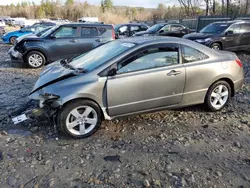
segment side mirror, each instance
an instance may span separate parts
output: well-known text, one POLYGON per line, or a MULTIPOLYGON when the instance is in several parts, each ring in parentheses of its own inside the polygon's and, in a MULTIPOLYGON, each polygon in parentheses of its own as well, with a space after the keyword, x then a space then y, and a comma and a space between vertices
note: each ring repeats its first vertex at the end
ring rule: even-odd
POLYGON ((117 69, 116 68, 112 68, 112 69, 108 71, 108 76, 113 76, 117 74, 117 69))
POLYGON ((164 33, 164 30, 160 30, 159 33, 164 33))
POLYGON ((52 39, 56 39, 57 38, 53 35, 50 35, 51 40, 52 39))
POLYGON ((234 32, 230 30, 226 32, 225 35, 232 35, 233 33, 234 32))

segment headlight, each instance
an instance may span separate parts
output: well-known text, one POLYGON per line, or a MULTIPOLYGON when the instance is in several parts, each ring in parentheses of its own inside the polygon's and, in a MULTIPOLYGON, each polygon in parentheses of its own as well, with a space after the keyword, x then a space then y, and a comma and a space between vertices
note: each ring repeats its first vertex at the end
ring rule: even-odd
POLYGON ((194 40, 199 43, 211 41, 213 39, 209 38, 205 38, 207 39, 200 39, 194 40))
POLYGON ((40 93, 39 96, 44 99, 46 100, 51 99, 56 99, 61 98, 57 95, 48 93, 40 93))

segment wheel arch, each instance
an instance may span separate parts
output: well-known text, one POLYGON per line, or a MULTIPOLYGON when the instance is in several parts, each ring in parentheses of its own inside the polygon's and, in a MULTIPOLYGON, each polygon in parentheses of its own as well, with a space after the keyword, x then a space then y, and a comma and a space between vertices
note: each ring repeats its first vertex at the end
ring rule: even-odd
MULTIPOLYGON (((233 81, 229 78, 227 77, 223 77, 221 78, 220 78, 214 81, 209 87, 209 88, 215 83, 219 81, 225 81, 230 85, 231 91, 231 96, 232 98, 235 94, 235 90, 233 81)), ((208 88, 208 90, 207 93, 209 90, 208 88)))
POLYGON ((36 51, 43 54, 45 58, 45 62, 46 64, 49 60, 48 56, 46 51, 40 48, 31 48, 27 50, 26 51, 23 56, 23 60, 25 61, 28 54, 33 51, 36 51))
POLYGON ((97 106, 98 104, 99 109, 100 108, 102 119, 103 121, 105 119, 105 115, 104 114, 103 109, 97 101, 91 98, 87 97, 80 97, 72 99, 71 99, 67 101, 64 103, 63 103, 62 107, 66 106, 68 104, 78 100, 88 100, 94 102, 97 106))

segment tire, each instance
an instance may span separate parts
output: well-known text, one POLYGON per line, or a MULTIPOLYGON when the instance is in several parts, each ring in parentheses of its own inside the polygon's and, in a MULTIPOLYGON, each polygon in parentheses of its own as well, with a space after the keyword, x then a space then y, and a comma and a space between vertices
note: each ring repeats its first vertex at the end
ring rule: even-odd
POLYGON ((100 126, 102 121, 102 115, 101 110, 98 105, 94 102, 87 100, 76 100, 74 101, 69 103, 65 105, 59 113, 58 116, 58 123, 59 129, 64 135, 69 136, 70 136, 77 139, 89 137, 91 135, 95 133, 100 126))
POLYGON ((231 96, 231 88, 228 82, 224 81, 217 81, 210 87, 208 91, 205 99, 205 103, 207 107, 210 111, 218 111, 222 109, 227 105, 230 100, 231 96))
POLYGON ((213 43, 212 45, 211 43, 211 48, 215 50, 222 50, 222 48, 221 44, 217 43, 213 43))
POLYGON ((30 52, 26 55, 26 56, 25 60, 29 67, 32 68, 39 68, 43 66, 45 64, 46 60, 45 56, 40 52, 36 51, 32 51, 30 52))
POLYGON ((16 41, 17 37, 15 36, 11 37, 9 40, 10 44, 14 45, 16 41))

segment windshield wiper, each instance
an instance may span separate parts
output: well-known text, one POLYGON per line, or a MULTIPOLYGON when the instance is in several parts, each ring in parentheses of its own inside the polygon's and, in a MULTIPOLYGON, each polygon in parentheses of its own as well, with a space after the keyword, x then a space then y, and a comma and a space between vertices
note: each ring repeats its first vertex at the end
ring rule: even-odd
POLYGON ((78 73, 84 73, 87 71, 83 68, 76 68, 69 64, 70 60, 69 61, 66 59, 64 59, 60 61, 60 64, 65 68, 76 71, 78 73))

